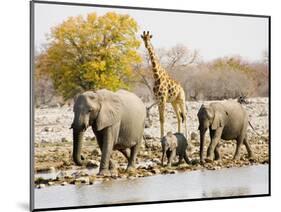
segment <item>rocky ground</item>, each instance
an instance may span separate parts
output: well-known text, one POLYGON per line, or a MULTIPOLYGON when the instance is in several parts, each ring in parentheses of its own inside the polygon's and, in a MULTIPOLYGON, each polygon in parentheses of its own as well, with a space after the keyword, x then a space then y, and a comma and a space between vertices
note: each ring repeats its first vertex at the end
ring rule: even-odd
MULTIPOLYGON (((143 142, 137 160, 137 168, 135 173, 125 173, 126 161, 122 154, 117 151, 113 153, 112 157, 117 163, 118 174, 110 177, 100 177, 96 175, 98 168, 101 154, 91 129, 87 130, 83 144, 82 152, 84 156, 89 161, 86 167, 75 167, 71 157, 72 151, 72 132, 69 128, 72 122, 73 116, 72 108, 68 106, 49 108, 37 108, 35 111, 35 172, 37 173, 35 183, 38 188, 42 188, 46 186, 54 185, 81 184, 81 183, 88 184, 105 180, 122 179, 151 176, 157 174, 174 174, 181 171, 190 171, 203 169, 216 170, 223 168, 238 167, 251 165, 268 163, 269 156, 268 155, 268 98, 254 98, 249 100, 249 104, 244 106, 248 112, 251 122, 255 129, 255 132, 249 127, 248 131, 249 141, 256 158, 250 161, 247 159, 245 147, 243 145, 241 161, 233 161, 232 159, 236 145, 235 141, 222 141, 220 149, 222 156, 222 160, 202 165, 198 164, 199 154, 199 144, 197 112, 203 102, 188 102, 188 138, 189 146, 188 150, 189 156, 193 163, 189 165, 184 163, 179 166, 173 166, 170 168, 160 166, 161 150, 161 146, 159 140, 159 129, 158 110, 156 106, 152 107, 150 111, 151 122, 151 126, 145 129, 146 142, 143 142), (41 172, 55 173, 55 177, 48 179, 39 177, 41 172)), ((166 117, 165 130, 174 132, 177 128, 177 121, 171 106, 169 105, 166 110, 166 117)), ((210 102, 204 102, 205 105, 210 102)), ((206 136, 208 145, 208 136, 206 136)))

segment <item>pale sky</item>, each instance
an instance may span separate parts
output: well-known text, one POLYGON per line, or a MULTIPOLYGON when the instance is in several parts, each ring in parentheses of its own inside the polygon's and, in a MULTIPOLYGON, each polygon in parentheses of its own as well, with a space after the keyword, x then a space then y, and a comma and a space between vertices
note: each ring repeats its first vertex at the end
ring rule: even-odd
POLYGON ((128 14, 136 20, 139 25, 139 35, 143 30, 150 31, 153 35, 152 42, 155 48, 168 48, 179 44, 183 44, 189 48, 198 50, 200 55, 203 60, 211 60, 219 57, 239 55, 248 60, 254 61, 262 59, 262 52, 268 49, 268 18, 232 16, 222 15, 212 15, 188 13, 165 12, 127 9, 115 9, 95 7, 61 5, 41 4, 35 3, 35 47, 39 49, 42 44, 46 43, 46 34, 50 33, 51 27, 58 25, 64 20, 71 16, 86 15, 91 12, 95 12, 99 15, 103 15, 107 12, 112 11, 123 14, 128 14))

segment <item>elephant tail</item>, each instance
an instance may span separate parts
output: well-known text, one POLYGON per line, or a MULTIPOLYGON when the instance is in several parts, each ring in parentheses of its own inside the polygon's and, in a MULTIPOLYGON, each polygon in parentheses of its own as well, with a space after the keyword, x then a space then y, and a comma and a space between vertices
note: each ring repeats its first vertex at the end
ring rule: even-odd
POLYGON ((254 128, 250 121, 248 121, 249 124, 253 131, 259 136, 261 136, 254 128))
POLYGON ((267 138, 256 131, 250 121, 248 121, 249 124, 252 129, 255 133, 256 135, 260 136, 265 139, 267 139, 267 138))

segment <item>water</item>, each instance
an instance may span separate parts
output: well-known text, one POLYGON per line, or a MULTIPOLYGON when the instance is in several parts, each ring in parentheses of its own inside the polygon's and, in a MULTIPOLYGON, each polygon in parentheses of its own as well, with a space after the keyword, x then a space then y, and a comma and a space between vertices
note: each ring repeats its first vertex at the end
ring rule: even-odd
POLYGON ((259 165, 246 167, 225 169, 214 171, 210 171, 206 170, 180 173, 172 175, 160 175, 142 178, 138 178, 131 180, 114 180, 92 185, 83 185, 53 186, 42 189, 35 189, 35 209, 41 208, 64 207, 78 206, 97 205, 123 203, 161 201, 170 200, 208 198, 217 197, 236 196, 260 194, 268 194, 268 183, 269 179, 268 172, 268 165, 259 165))

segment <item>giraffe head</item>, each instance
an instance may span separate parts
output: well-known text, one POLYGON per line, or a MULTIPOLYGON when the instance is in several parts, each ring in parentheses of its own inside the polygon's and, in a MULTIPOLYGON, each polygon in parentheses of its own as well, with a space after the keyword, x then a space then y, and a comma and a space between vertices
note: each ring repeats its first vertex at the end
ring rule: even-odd
POLYGON ((144 30, 143 33, 141 36, 141 37, 143 40, 146 46, 147 44, 150 40, 151 40, 152 36, 153 35, 149 34, 149 31, 145 32, 144 30))

